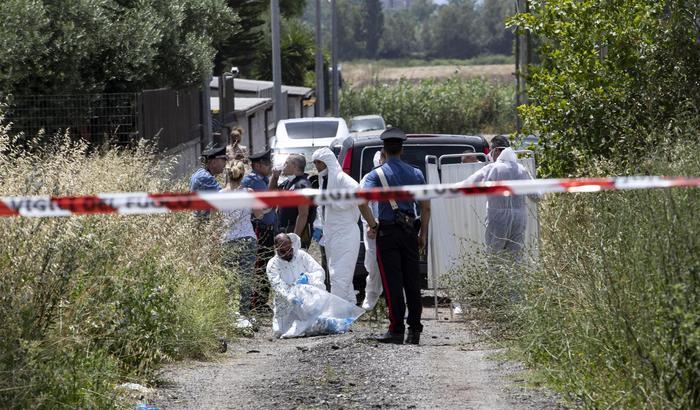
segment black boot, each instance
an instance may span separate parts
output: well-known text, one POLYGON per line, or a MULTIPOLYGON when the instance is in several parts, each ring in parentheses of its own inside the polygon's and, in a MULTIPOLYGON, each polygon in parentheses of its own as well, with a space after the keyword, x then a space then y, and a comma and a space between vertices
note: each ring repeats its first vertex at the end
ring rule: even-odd
POLYGON ((381 343, 398 344, 404 344, 404 336, 403 332, 401 333, 397 333, 388 331, 384 334, 380 336, 375 337, 374 340, 381 343))
POLYGON ((405 342, 405 343, 410 344, 418 345, 420 341, 420 337, 421 333, 420 331, 416 331, 409 329, 408 332, 405 342))

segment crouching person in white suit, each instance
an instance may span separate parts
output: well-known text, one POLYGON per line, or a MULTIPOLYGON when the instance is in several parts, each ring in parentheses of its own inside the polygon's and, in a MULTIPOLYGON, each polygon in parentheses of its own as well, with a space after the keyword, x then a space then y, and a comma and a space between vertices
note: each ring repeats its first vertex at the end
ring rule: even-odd
POLYGON ((365 310, 325 291, 324 278, 324 270, 309 254, 302 250, 300 238, 295 234, 280 234, 275 237, 275 247, 276 255, 267 263, 267 275, 275 293, 274 302, 273 333, 275 337, 284 338, 346 332, 350 326, 365 310))

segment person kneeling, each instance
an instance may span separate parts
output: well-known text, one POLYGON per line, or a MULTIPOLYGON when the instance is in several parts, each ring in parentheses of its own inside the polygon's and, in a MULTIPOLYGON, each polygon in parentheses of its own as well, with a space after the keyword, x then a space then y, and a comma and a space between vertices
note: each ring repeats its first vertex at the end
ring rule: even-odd
POLYGON ((274 302, 273 333, 275 337, 286 338, 324 334, 343 333, 349 330, 350 325, 362 314, 364 310, 326 291, 324 283, 325 273, 322 267, 307 253, 301 249, 301 241, 298 235, 281 233, 275 237, 275 256, 267 263, 267 275, 271 285, 275 292, 274 302))

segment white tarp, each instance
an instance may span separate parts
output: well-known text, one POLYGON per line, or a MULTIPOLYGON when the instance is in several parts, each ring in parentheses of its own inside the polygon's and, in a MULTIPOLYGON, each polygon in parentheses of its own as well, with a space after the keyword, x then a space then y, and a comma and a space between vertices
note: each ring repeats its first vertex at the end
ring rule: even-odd
MULTIPOLYGON (((463 258, 477 262, 484 257, 478 255, 483 249, 485 233, 486 207, 486 196, 466 196, 461 198, 431 200, 431 214, 430 245, 428 255, 428 288, 435 288, 434 280, 439 280, 440 275, 449 271, 463 258)), ((438 172, 438 166, 430 163, 426 168, 428 183, 456 183, 462 181, 487 164, 478 162, 474 163, 445 164, 440 167, 441 176, 438 172)), ((526 231, 526 241, 525 248, 532 256, 537 257, 537 246, 539 238, 539 226, 537 214, 537 205, 532 200, 528 200, 528 223, 526 231)), ((534 176, 535 168, 534 157, 518 159, 534 176)))

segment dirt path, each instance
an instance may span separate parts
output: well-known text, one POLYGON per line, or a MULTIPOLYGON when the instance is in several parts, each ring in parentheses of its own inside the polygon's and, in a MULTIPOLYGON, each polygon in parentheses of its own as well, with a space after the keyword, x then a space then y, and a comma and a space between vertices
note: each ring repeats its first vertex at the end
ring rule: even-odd
MULTIPOLYGON (((355 325, 353 332, 341 335, 285 340, 272 339, 269 328, 260 331, 255 337, 234 342, 218 362, 196 362, 180 363, 166 369, 162 376, 166 383, 151 401, 160 408, 169 409, 205 408, 210 409, 356 409, 379 408, 416 409, 560 409, 552 393, 525 388, 525 382, 519 374, 522 368, 514 363, 496 361, 488 358, 498 351, 478 341, 462 322, 426 320, 421 346, 378 344, 368 339, 369 334, 382 331, 376 322, 361 322, 355 325)), ((426 315, 432 315, 432 310, 426 310, 426 315)))

